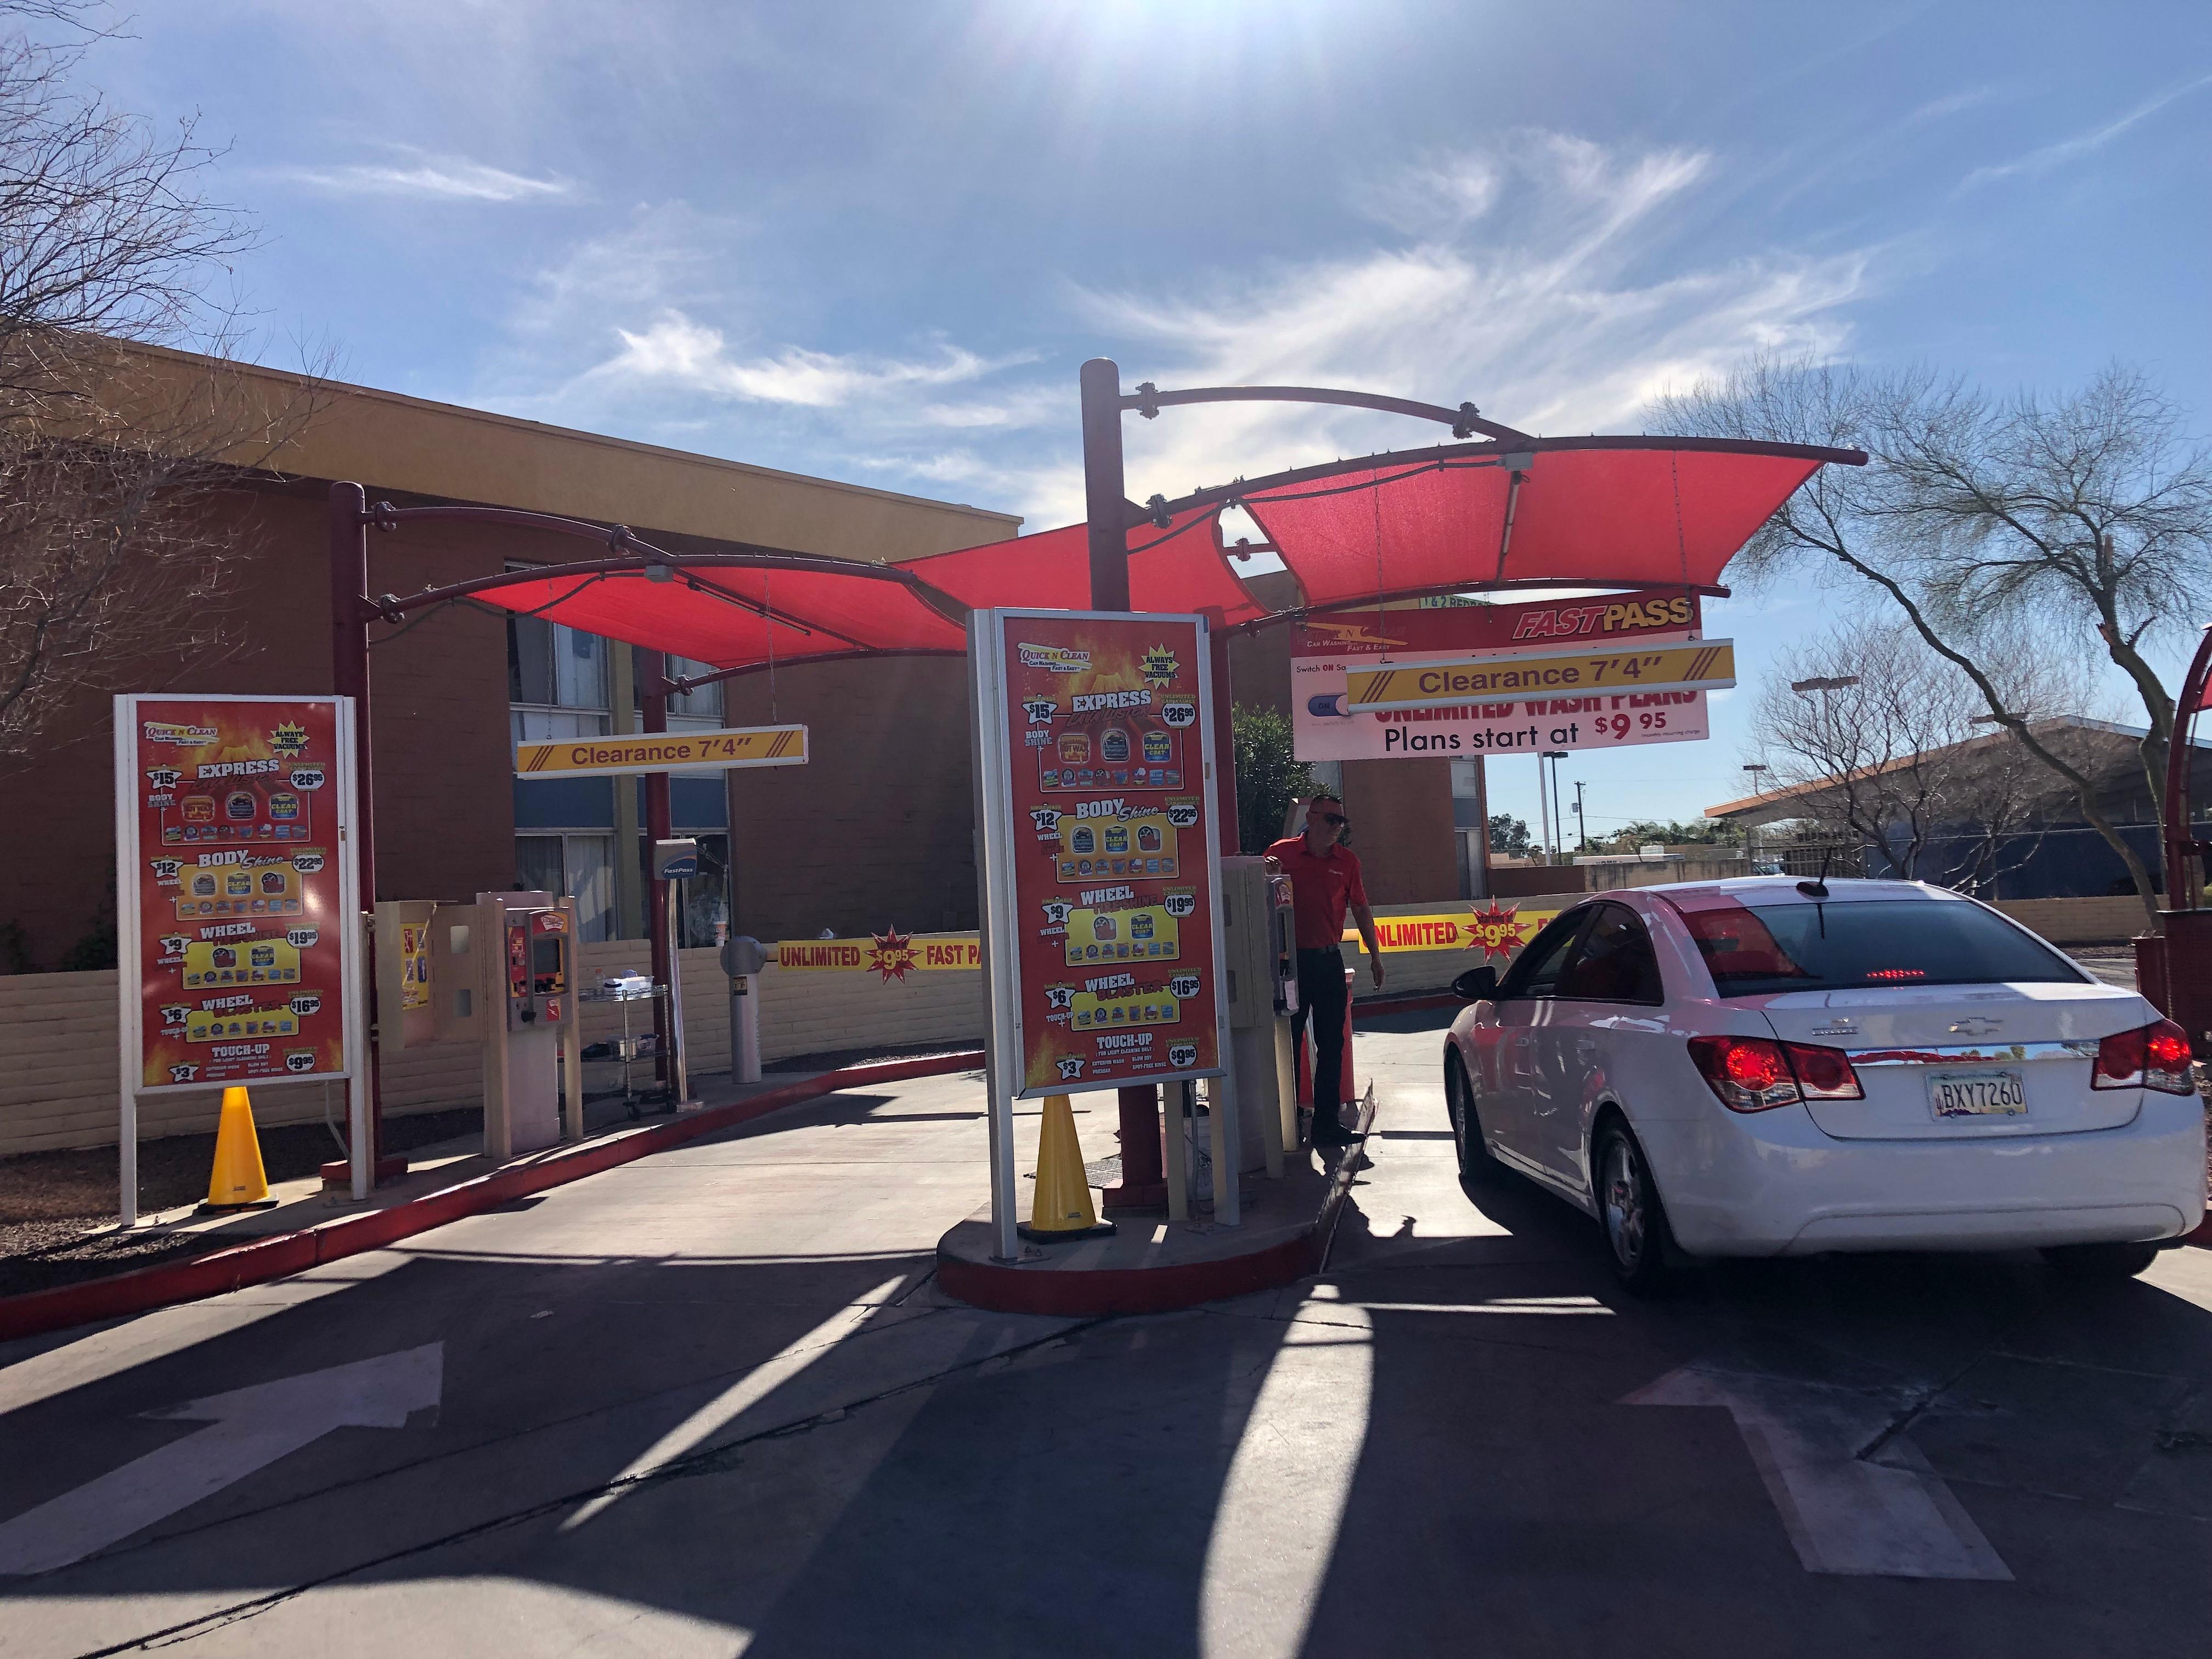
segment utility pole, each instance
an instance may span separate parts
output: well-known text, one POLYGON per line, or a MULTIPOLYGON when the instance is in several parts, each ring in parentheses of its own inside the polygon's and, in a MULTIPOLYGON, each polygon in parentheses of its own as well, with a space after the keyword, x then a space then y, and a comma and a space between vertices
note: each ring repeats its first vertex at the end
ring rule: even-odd
POLYGON ((1583 793, 1586 786, 1583 781, 1578 781, 1574 783, 1577 797, 1574 807, 1577 820, 1577 830, 1581 852, 1587 854, 1589 848, 1583 793))

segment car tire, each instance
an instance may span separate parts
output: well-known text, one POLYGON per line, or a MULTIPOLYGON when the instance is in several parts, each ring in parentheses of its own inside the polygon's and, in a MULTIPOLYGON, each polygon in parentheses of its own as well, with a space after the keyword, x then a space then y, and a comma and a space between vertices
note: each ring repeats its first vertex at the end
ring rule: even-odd
POLYGON ((1648 1295, 1658 1292, 1668 1285, 1672 1240, 1662 1203, 1642 1148, 1626 1122, 1609 1117, 1600 1128, 1593 1150, 1593 1193, 1601 1228, 1616 1278, 1632 1294, 1648 1295))
POLYGON ((1448 1050, 1444 1066, 1446 1101, 1461 1177, 1468 1182, 1485 1180, 1498 1168, 1482 1135, 1479 1111, 1464 1065, 1455 1050, 1448 1050))
POLYGON ((2135 1277, 2153 1264, 2160 1252, 2155 1243, 2121 1242, 2046 1248, 2041 1253, 2054 1273, 2075 1280, 2118 1280, 2135 1277))

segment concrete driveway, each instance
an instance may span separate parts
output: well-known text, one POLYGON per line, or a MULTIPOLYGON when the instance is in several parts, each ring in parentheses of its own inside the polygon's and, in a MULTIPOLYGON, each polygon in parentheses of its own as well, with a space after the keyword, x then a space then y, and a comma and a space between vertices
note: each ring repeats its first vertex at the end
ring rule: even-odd
MULTIPOLYGON (((275 1286, 1 1351, 0 1653, 73 1656, 167 1644, 210 1654, 963 1655, 1765 1654, 2027 1656, 2201 1650, 2212 1600, 2212 1252, 2169 1252, 2142 1280, 2089 1291, 2060 1285, 2031 1257, 1831 1260, 1709 1271, 1672 1301, 1640 1305, 1613 1292, 1591 1224, 1510 1178, 1467 1191, 1456 1178, 1437 1084, 1441 1013, 1360 1039, 1380 1103, 1369 1169, 1321 1280, 1179 1316, 1079 1322, 978 1314, 934 1295, 931 1247, 986 1190, 979 1085, 952 1077, 830 1099, 275 1286)), ((1110 1102, 1079 1117, 1091 1158, 1109 1152, 1110 1102)))

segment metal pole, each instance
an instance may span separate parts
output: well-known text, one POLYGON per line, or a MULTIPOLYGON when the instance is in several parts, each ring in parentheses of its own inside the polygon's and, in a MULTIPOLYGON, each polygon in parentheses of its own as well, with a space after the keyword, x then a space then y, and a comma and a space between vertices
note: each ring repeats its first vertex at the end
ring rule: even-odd
MULTIPOLYGON (((672 1014, 676 989, 676 947, 671 883, 654 880, 648 906, 649 975, 668 990, 654 1002, 655 1048, 654 1077, 671 1087, 671 1103, 684 1097, 673 1079, 669 1061, 675 1042, 672 1014)), ((635 657, 641 702, 641 729, 647 733, 665 733, 667 688, 664 655, 660 652, 640 650, 635 657)), ((643 775, 647 842, 667 840, 672 833, 670 779, 665 771, 643 775)), ((630 848, 628 855, 636 857, 639 849, 630 848)))
MULTIPOLYGON (((673 1036, 667 1047, 667 1074, 671 1101, 678 1111, 697 1105, 689 1090, 684 1025, 680 960, 672 950, 666 1000, 667 1025, 673 1036)), ((677 938, 678 882, 659 882, 665 901, 664 935, 672 941, 677 938)))
MULTIPOLYGON (((1114 361, 1098 357, 1081 365, 1079 382, 1091 608, 1103 611, 1128 611, 1131 607, 1127 563, 1127 517, 1119 368, 1114 361)), ((1118 1185, 1103 1190, 1106 1209, 1153 1208, 1166 1202, 1158 1089, 1156 1085, 1118 1090, 1121 1176, 1118 1185)))
POLYGON ((1492 852, 1486 781, 1486 759, 1479 755, 1473 762, 1476 786, 1477 822, 1471 897, 1487 900, 1491 896, 1487 866, 1492 852))
POLYGON ((1540 751, 1537 757, 1539 769, 1538 787, 1540 817, 1540 843, 1546 852, 1547 862, 1553 857, 1547 781, 1546 775, 1547 763, 1544 752, 1540 751))
MULTIPOLYGON (((360 915, 350 923, 365 939, 373 933, 368 922, 377 896, 373 796, 373 754, 368 620, 362 605, 368 593, 368 519, 364 490, 357 483, 341 482, 331 484, 327 506, 333 691, 355 701, 354 824, 360 915)), ((380 1058, 373 1042, 367 1044, 368 1113, 370 1132, 369 1183, 373 1186, 383 1172, 380 1058)), ((373 945, 363 945, 366 1025, 373 1031, 377 1020, 373 945)))
POLYGON ((143 1077, 139 1024, 143 1015, 143 949, 139 934, 137 827, 139 804, 135 697, 124 694, 112 699, 113 714, 118 1022, 118 1217, 125 1231, 137 1225, 138 1143, 137 1093, 143 1077))
POLYGON ((1105 611, 1127 611, 1131 608, 1127 565, 1127 506, 1118 364, 1103 357, 1085 362, 1079 372, 1079 383, 1091 608, 1105 611))
POLYGON ((1584 809, 1583 793, 1586 785, 1583 781, 1577 781, 1574 786, 1577 794, 1576 807, 1577 820, 1578 851, 1586 854, 1589 850, 1586 816, 1584 809))
POLYGON ((1232 699, 1230 681, 1230 638, 1217 612, 1208 613, 1209 652, 1212 667, 1212 712, 1215 733, 1216 810, 1224 848, 1231 854, 1241 852, 1241 829, 1237 788, 1232 699))

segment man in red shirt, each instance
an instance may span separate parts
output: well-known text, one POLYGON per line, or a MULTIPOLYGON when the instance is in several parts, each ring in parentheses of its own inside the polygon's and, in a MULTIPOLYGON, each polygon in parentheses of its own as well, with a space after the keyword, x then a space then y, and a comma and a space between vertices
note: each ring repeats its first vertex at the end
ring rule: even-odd
POLYGON ((1340 799, 1322 793, 1310 799, 1302 835, 1279 841, 1265 849, 1293 883, 1299 1007, 1294 1021, 1294 1040, 1302 1042, 1308 1017, 1312 1018, 1316 1048, 1313 1139, 1316 1147, 1348 1146, 1353 1141, 1342 1125, 1340 1112, 1346 986, 1340 941, 1348 908, 1368 951, 1374 985, 1380 989, 1384 977, 1375 922, 1364 887, 1358 858, 1341 842, 1348 823, 1340 799))

